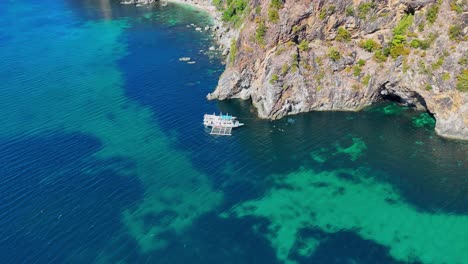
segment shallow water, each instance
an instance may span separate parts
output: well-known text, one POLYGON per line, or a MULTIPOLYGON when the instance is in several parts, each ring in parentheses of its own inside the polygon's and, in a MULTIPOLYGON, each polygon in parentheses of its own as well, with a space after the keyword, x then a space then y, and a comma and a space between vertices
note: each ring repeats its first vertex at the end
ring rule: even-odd
POLYGON ((223 69, 219 54, 206 51, 214 44, 209 34, 187 26, 192 23, 203 27, 211 23, 203 12, 175 5, 137 8, 101 1, 41 1, 21 0, 0 2, 0 109, 3 119, 0 126, 0 255, 5 263, 117 263, 334 263, 468 263, 468 210, 467 143, 439 138, 434 131, 434 122, 429 115, 391 104, 378 105, 359 113, 321 112, 296 115, 274 122, 257 119, 249 103, 243 101, 207 102, 204 95, 213 90, 223 69), (247 125, 235 131, 231 137, 212 137, 199 123, 204 112, 231 112, 247 125), (186 55, 197 62, 192 65, 177 60, 186 55))

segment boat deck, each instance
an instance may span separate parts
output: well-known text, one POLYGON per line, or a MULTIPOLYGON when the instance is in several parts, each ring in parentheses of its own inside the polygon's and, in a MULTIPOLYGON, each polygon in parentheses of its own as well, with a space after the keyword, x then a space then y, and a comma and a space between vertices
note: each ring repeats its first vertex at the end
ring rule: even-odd
POLYGON ((232 131, 232 127, 225 127, 217 126, 213 126, 211 131, 210 134, 215 135, 229 135, 230 137, 232 131))

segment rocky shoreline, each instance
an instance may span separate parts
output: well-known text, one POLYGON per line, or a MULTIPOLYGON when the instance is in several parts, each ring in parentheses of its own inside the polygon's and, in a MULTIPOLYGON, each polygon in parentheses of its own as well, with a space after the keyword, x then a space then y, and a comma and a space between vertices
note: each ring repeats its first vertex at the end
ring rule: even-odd
MULTIPOLYGON (((231 43, 233 39, 237 38, 240 31, 227 26, 222 20, 222 13, 217 10, 210 0, 165 0, 168 2, 190 6, 197 9, 201 10, 207 13, 213 20, 213 25, 209 28, 214 34, 213 36, 216 42, 219 46, 219 49, 222 53, 225 57, 229 52, 229 48, 231 43)), ((142 6, 150 4, 159 4, 163 2, 162 0, 129 0, 125 1, 122 1, 121 4, 131 4, 139 6, 142 6)), ((204 31, 207 31, 206 27, 204 31)), ((199 29, 202 31, 202 28, 199 29)))
POLYGON ((236 53, 228 64, 215 91, 206 98, 221 100, 232 98, 251 100, 261 118, 276 119, 303 112, 314 111, 356 111, 384 99, 427 111, 436 118, 436 132, 443 137, 468 140, 468 94, 466 85, 468 52, 467 38, 468 6, 461 1, 407 1, 403 0, 369 1, 324 0, 316 1, 299 0, 292 2, 277 1, 276 7, 269 1, 250 2, 250 10, 256 10, 249 14, 235 43, 236 53))
POLYGON ((208 13, 212 18, 214 23, 212 27, 214 34, 215 41, 220 45, 220 49, 225 57, 228 54, 231 41, 237 37, 239 33, 239 31, 226 26, 222 21, 222 13, 217 10, 210 0, 168 0, 168 2, 187 5, 200 9, 208 13))
POLYGON ((295 2, 281 2, 272 21, 272 1, 245 2, 250 5, 240 27, 234 27, 222 21, 222 12, 218 11, 211 0, 167 0, 175 3, 186 4, 205 11, 214 19, 214 38, 225 56, 231 48, 236 48, 226 59, 226 68, 214 92, 207 95, 208 100, 223 100, 231 98, 239 98, 251 101, 260 118, 276 119, 303 112, 314 111, 356 111, 379 101, 388 100, 427 111, 436 118, 436 131, 440 136, 456 139, 468 140, 468 93, 456 89, 458 78, 466 78, 466 62, 468 58, 468 46, 466 40, 468 17, 468 5, 461 5, 462 12, 453 12, 453 4, 446 1, 423 0, 419 1, 391 0, 377 2, 358 0, 351 2, 344 0, 323 0, 317 1, 299 0, 295 2), (435 9, 444 19, 428 22, 428 13, 435 9), (395 28, 402 27, 402 21, 411 17, 411 24, 404 25, 404 35, 396 35, 395 28), (449 30, 454 25, 459 26, 460 38, 453 40, 449 30), (398 46, 400 54, 389 53, 400 36, 404 44, 398 46), (263 27, 263 39, 259 39, 259 27, 263 27), (367 42, 375 44, 376 48, 364 46, 367 42), (431 47, 417 47, 418 42, 431 47), (384 58, 383 51, 388 51, 384 58))

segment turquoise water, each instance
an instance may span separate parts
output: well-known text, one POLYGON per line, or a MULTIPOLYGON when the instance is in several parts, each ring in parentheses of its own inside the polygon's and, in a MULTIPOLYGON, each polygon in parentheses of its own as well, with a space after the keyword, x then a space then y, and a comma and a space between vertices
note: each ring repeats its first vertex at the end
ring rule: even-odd
POLYGON ((468 263, 468 210, 467 143, 439 138, 434 131, 434 120, 427 114, 385 103, 358 113, 324 112, 296 115, 274 122, 258 119, 247 101, 207 102, 204 95, 213 90, 223 69, 219 54, 206 51, 214 44, 208 33, 195 31, 189 24, 204 26, 211 23, 206 15, 196 10, 175 5, 136 8, 103 1, 43 1, 21 0, 0 2, 0 112, 3 118, 0 128, 0 255, 4 263, 364 263, 468 263), (201 124, 203 113, 221 112, 240 117, 245 126, 233 131, 232 137, 212 137, 201 124), (177 59, 188 56, 197 62, 189 65, 177 59))

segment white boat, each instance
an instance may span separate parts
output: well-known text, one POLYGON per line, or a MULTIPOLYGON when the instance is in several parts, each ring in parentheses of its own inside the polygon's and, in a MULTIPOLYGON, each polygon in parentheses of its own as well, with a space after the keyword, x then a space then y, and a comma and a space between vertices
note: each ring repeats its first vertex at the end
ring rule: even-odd
POLYGON ((241 126, 245 124, 239 122, 236 118, 236 117, 226 114, 227 115, 219 114, 221 115, 211 114, 205 114, 204 117, 203 123, 205 127, 211 127, 212 129, 210 133, 210 134, 217 135, 231 135, 232 129, 236 128, 241 126))

